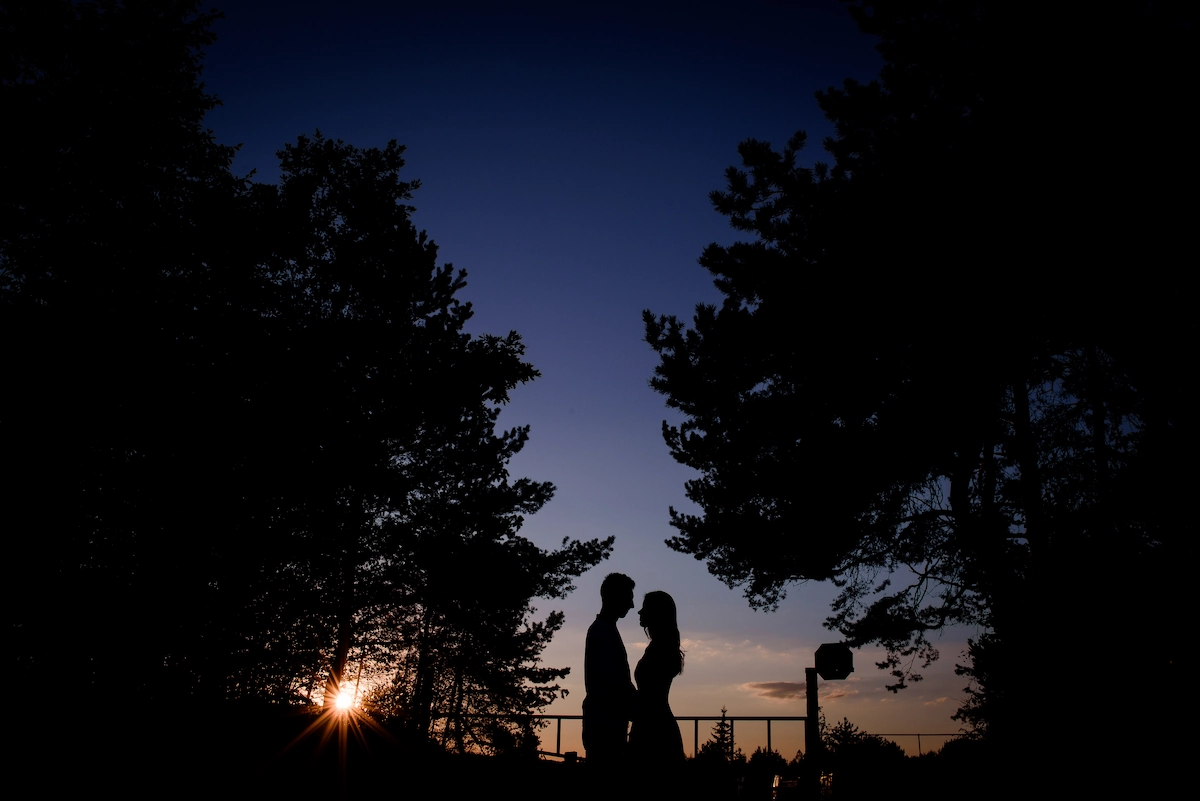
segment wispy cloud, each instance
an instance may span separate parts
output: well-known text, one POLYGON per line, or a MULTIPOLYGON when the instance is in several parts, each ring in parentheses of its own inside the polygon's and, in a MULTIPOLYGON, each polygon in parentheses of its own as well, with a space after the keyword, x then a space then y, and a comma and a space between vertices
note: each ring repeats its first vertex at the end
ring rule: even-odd
MULTIPOLYGON (((782 681, 773 682, 752 682, 741 685, 741 689, 760 697, 781 700, 803 699, 805 695, 805 683, 782 681)), ((827 684, 819 687, 818 692, 819 698, 828 700, 859 695, 861 690, 842 684, 831 685, 827 684)))
POLYGON ((717 638, 702 637, 685 639, 680 643, 688 660, 694 660, 698 663, 717 658, 724 664, 771 662, 780 665, 789 665, 794 662, 798 667, 801 659, 801 652, 792 650, 776 650, 748 639, 735 642, 717 638))
POLYGON ((742 685, 742 689, 751 692, 755 695, 760 697, 785 700, 790 699, 803 698, 805 694, 805 685, 801 683, 784 681, 774 682, 753 682, 742 685))
POLYGON ((942 704, 948 700, 948 696, 943 696, 932 701, 928 701, 923 704, 926 706, 934 706, 942 704))

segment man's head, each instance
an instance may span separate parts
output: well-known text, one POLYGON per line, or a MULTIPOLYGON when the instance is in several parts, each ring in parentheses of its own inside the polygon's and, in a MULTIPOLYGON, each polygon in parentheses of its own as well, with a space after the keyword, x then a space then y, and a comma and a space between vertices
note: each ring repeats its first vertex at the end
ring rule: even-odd
POLYGON ((629 577, 620 573, 609 573, 601 584, 602 607, 601 614, 614 619, 623 618, 633 606, 635 582, 629 577))

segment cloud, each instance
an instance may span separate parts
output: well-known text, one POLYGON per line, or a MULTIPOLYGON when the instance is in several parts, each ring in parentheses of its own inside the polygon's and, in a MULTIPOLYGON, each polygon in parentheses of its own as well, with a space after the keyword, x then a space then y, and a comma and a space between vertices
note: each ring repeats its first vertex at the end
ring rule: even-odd
MULTIPOLYGON (((698 663, 715 660, 727 665, 742 663, 751 663, 772 662, 778 665, 800 664, 801 652, 790 650, 776 650, 748 639, 736 643, 722 638, 700 637, 683 639, 680 645, 688 660, 694 660, 698 663)), ((638 648, 641 643, 633 643, 631 647, 638 648)))
MULTIPOLYGON (((754 682, 741 685, 741 689, 760 697, 781 700, 804 699, 806 687, 804 683, 784 681, 774 682, 754 682)), ((840 685, 833 686, 825 685, 819 687, 818 694, 821 699, 829 700, 859 695, 861 691, 853 687, 840 685)))
POLYGON ((787 700, 785 699, 803 698, 805 694, 805 685, 802 683, 783 681, 775 682, 755 682, 742 685, 742 689, 749 691, 760 697, 787 700))
POLYGON ((948 700, 948 696, 942 696, 933 701, 928 701, 923 704, 926 706, 934 706, 942 704, 948 700))

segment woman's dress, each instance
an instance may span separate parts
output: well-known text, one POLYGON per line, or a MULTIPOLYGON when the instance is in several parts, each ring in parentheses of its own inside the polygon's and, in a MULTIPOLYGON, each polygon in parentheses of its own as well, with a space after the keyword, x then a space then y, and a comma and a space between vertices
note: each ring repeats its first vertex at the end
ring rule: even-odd
POLYGON ((673 652, 667 647, 658 647, 651 641, 635 669, 635 678, 637 686, 637 701, 629 737, 629 746, 633 759, 643 763, 670 763, 683 762, 685 758, 680 730, 670 707, 668 698, 672 681, 679 669, 679 656, 677 648, 673 652))

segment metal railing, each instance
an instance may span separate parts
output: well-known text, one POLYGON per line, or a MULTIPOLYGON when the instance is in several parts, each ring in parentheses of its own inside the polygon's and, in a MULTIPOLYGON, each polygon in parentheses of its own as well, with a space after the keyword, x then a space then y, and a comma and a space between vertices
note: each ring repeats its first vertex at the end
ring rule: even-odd
MULTIPOLYGON (((734 741, 735 721, 765 721, 767 725, 767 751, 772 750, 772 740, 771 727, 772 721, 788 722, 807 721, 807 716, 684 716, 676 715, 675 720, 679 722, 693 721, 693 758, 699 751, 699 722, 704 721, 727 721, 730 725, 730 741, 734 741)), ((564 757, 561 747, 561 725, 563 720, 582 720, 582 715, 537 714, 529 716, 535 720, 556 720, 556 742, 554 751, 540 751, 546 756, 564 757)))
MULTIPOLYGON (((699 749, 699 723, 726 720, 730 726, 730 741, 735 743, 735 723, 739 721, 748 722, 766 722, 767 751, 772 751, 772 722, 803 722, 808 720, 808 716, 730 716, 726 715, 694 716, 686 716, 676 715, 674 719, 678 722, 693 721, 693 757, 697 756, 699 749)), ((516 717, 545 721, 555 721, 555 751, 539 750, 542 755, 561 758, 567 758, 562 751, 562 720, 582 721, 583 715, 553 714, 511 715, 467 714, 461 717, 490 718, 503 718, 510 719, 516 717)), ((881 737, 917 737, 918 756, 922 753, 921 737, 959 737, 962 733, 903 732, 901 733, 877 733, 881 737)), ((455 716, 449 715, 438 715, 439 720, 455 716)))
POLYGON ((917 742, 918 756, 922 756, 921 736, 932 737, 961 737, 963 732, 949 733, 935 733, 925 732, 923 733, 879 733, 873 734, 873 736, 884 737, 917 737, 917 742))

